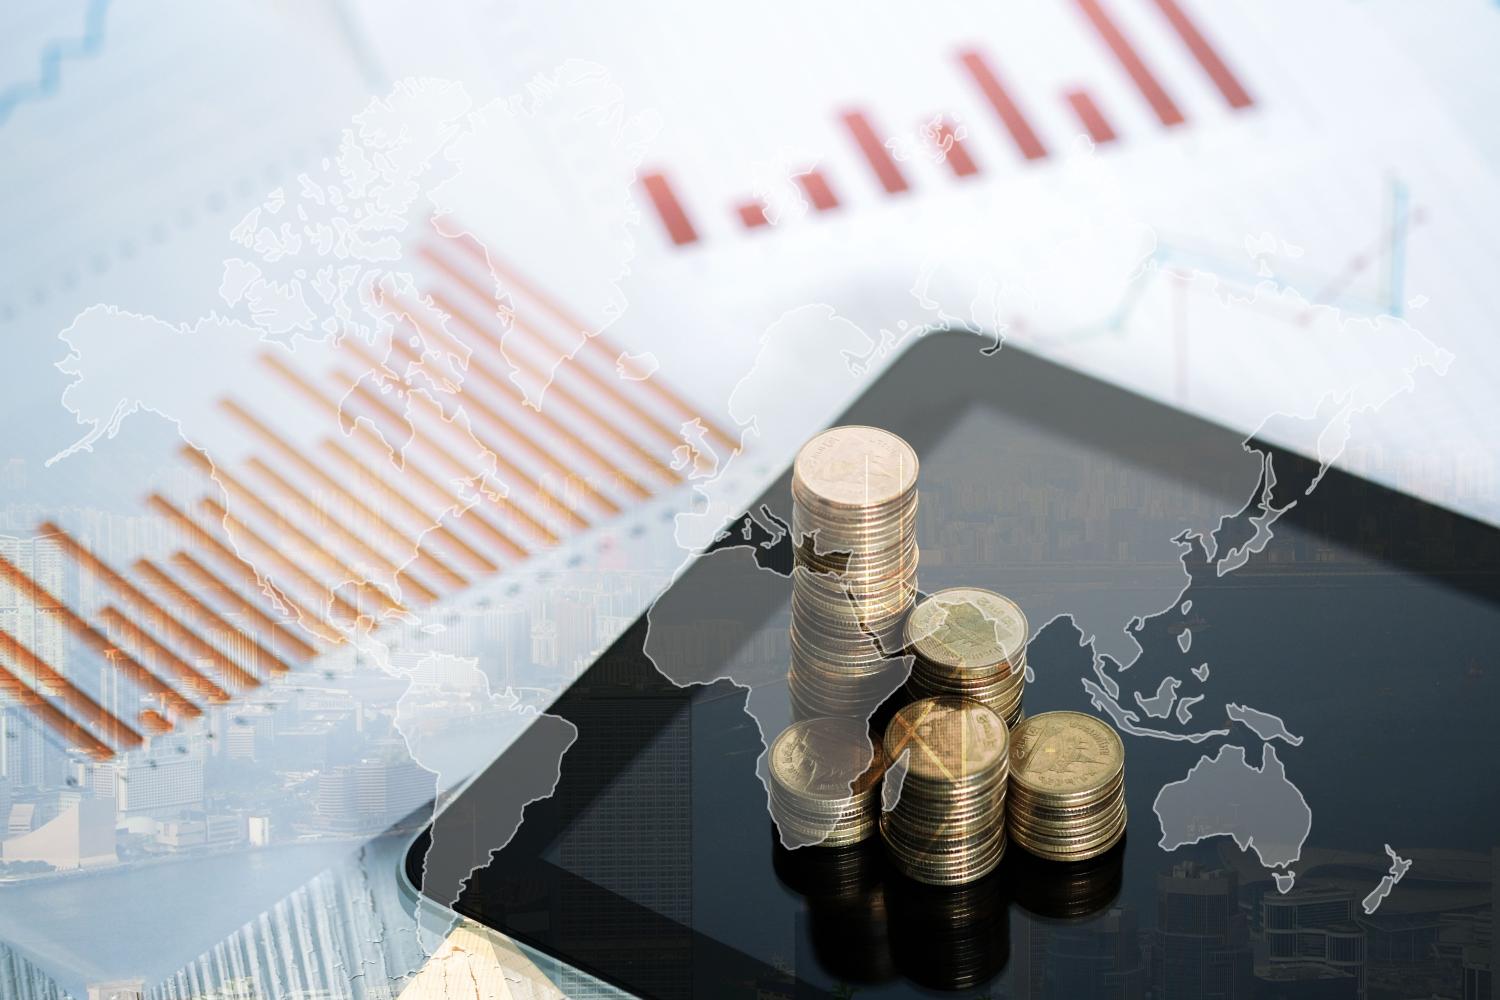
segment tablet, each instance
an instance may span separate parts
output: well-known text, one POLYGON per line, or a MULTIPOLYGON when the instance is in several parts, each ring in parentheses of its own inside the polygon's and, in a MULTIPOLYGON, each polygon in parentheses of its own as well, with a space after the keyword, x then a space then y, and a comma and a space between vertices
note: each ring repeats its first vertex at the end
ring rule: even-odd
POLYGON ((1007 346, 992 353, 970 335, 921 338, 838 421, 888 428, 919 453, 920 590, 974 585, 1010 596, 1030 619, 1025 713, 1064 709, 1094 713, 1123 731, 1127 835, 1103 857, 1067 864, 1044 861, 1011 844, 997 870, 975 883, 942 889, 909 880, 891 865, 878 836, 850 847, 783 848, 767 811, 765 746, 790 721, 786 691, 792 553, 789 473, 781 477, 512 747, 442 811, 406 854, 405 876, 422 895, 579 971, 565 989, 584 995, 595 979, 643 997, 1114 996, 1366 995, 1388 978, 1396 990, 1478 976, 1490 958, 1475 923, 1489 904, 1490 851, 1500 840, 1500 668, 1500 531, 1145 400, 1007 346))

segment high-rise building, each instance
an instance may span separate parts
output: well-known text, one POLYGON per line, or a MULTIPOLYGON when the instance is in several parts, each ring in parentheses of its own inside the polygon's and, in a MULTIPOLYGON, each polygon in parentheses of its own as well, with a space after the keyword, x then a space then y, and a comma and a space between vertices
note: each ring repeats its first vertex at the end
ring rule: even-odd
POLYGON ((556 621, 544 621, 533 624, 530 631, 531 661, 538 666, 552 668, 560 665, 559 629, 556 621))
POLYGON ((1488 969, 1490 978, 1490 994, 1493 1000, 1500 1000, 1500 986, 1494 985, 1496 979, 1500 977, 1500 845, 1491 848, 1491 906, 1490 943, 1488 969))
POLYGON ((432 799, 436 793, 436 776, 411 760, 396 760, 366 759, 357 764, 355 775, 355 793, 357 809, 366 825, 383 826, 395 823, 432 799))
POLYGON ((552 610, 557 632, 558 666, 571 675, 581 671, 591 662, 595 651, 598 612, 592 595, 585 593, 571 593, 555 597, 552 610))
POLYGON ((1159 1000, 1239 1000, 1250 996, 1252 963, 1246 922, 1238 907, 1238 877, 1230 870, 1207 870, 1192 861, 1176 865, 1170 873, 1157 876, 1157 925, 1153 938, 1153 960, 1154 996, 1159 1000))
POLYGON ((1356 980, 1360 995, 1364 994, 1366 984, 1367 944, 1365 929, 1356 922, 1356 902, 1354 893, 1339 889, 1299 888, 1287 894, 1267 894, 1262 900, 1262 920, 1270 963, 1322 963, 1346 973, 1356 980))
POLYGON ((51 751, 61 754, 60 750, 48 746, 41 724, 19 705, 10 704, 0 707, 0 777, 6 778, 15 790, 45 788, 48 783, 47 757, 51 751))
POLYGON ((223 752, 230 759, 258 760, 265 755, 275 737, 275 713, 261 707, 252 707, 236 713, 229 718, 224 733, 223 752))
POLYGON ((1135 913, 1127 908, 1115 907, 1084 926, 1061 925, 1048 930, 1043 960, 1041 997, 1112 1000, 1145 1000, 1146 976, 1135 913))
MULTIPOLYGON (((16 788, 49 788, 63 783, 67 761, 64 749, 52 740, 39 724, 34 723, 28 712, 0 694, 0 776, 9 778, 16 788)), ((0 578, 0 629, 63 675, 68 675, 65 626, 52 608, 36 606, 28 594, 0 578)), ((27 539, 0 536, 0 555, 55 596, 63 592, 65 561, 59 546, 47 538, 27 539)))
POLYGON ((356 782, 353 768, 347 765, 326 768, 319 773, 314 805, 318 826, 328 830, 353 830, 359 828, 359 818, 357 814, 356 782))
POLYGON ((149 752, 132 752, 113 764, 116 776, 116 805, 120 815, 153 815, 170 816, 183 809, 201 809, 204 795, 204 762, 200 753, 153 755, 149 752))
POLYGON ((492 688, 499 690, 516 684, 519 677, 524 677, 532 664, 531 617, 526 607, 518 605, 508 605, 481 611, 486 617, 486 638, 493 638, 493 647, 498 676, 492 675, 495 683, 492 688))
POLYGON ((1492 964, 1493 916, 1487 928, 1491 941, 1480 942, 1464 948, 1462 962, 1462 1000, 1493 1000, 1497 995, 1494 990, 1494 968, 1492 964))
POLYGON ((7 945, 0 943, 0 995, 10 1000, 65 1000, 68 996, 53 979, 7 945))

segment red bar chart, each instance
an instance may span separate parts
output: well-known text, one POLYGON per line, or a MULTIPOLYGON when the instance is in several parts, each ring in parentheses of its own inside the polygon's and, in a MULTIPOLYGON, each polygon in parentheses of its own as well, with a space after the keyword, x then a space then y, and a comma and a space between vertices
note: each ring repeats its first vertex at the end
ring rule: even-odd
MULTIPOLYGON (((1070 136, 1086 135, 1096 147, 1118 148, 1141 129, 1136 108, 1146 111, 1160 129, 1175 133, 1189 121, 1174 90, 1204 85, 1197 80, 1173 77, 1170 88, 1153 62, 1163 61, 1160 45, 1180 45, 1229 111, 1240 112, 1256 105, 1249 91, 1182 0, 1069 0, 1061 14, 1077 37, 1078 71, 1099 74, 1037 87, 1034 60, 1019 58, 1010 67, 988 47, 977 44, 957 44, 952 65, 937 68, 967 90, 954 98, 979 107, 978 117, 954 115, 953 107, 930 109, 922 124, 899 139, 882 128, 875 107, 853 100, 830 116, 837 153, 789 176, 813 217, 848 207, 851 189, 854 201, 909 195, 920 186, 940 182, 922 160, 934 161, 950 183, 997 175, 1009 168, 1052 161, 1070 136), (908 157, 913 132, 929 148, 926 157, 908 157), (1012 162, 993 161, 996 137, 1011 151, 1012 162), (993 135, 977 145, 970 142, 974 128, 989 132, 986 121, 994 126, 993 135), (1157 20, 1159 30, 1148 30, 1142 21, 1157 20), (1127 18, 1119 15, 1126 4, 1136 5, 1127 18), (1157 48, 1140 44, 1147 37, 1157 48)), ((709 215, 707 229, 694 222, 696 210, 685 204, 664 168, 645 172, 639 180, 669 243, 680 248, 705 242, 705 234, 722 225, 723 209, 709 215)), ((726 206, 739 231, 778 229, 766 199, 743 192, 726 206)))

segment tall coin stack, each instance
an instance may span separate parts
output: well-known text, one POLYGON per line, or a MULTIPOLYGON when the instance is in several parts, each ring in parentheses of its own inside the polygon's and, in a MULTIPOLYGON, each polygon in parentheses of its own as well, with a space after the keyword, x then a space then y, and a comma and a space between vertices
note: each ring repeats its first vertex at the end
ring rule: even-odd
POLYGON ((885 768, 881 747, 869 738, 864 721, 845 718, 817 718, 794 722, 772 742, 769 759, 771 812, 781 833, 783 844, 790 848, 819 844, 831 847, 853 844, 868 838, 876 829, 880 808, 877 787, 885 768))
POLYGON ((1127 819, 1123 776, 1124 748, 1115 729, 1092 715, 1058 710, 1027 718, 1011 733, 1009 830, 1011 839, 1031 853, 1053 861, 1083 861, 1103 855, 1123 837, 1127 819))
POLYGON ((1007 839, 1005 813, 1010 744, 1004 722, 995 712, 979 703, 959 698, 944 697, 919 700, 897 711, 884 737, 885 758, 893 768, 904 753, 906 757, 897 792, 893 773, 886 793, 899 795, 894 806, 881 817, 881 834, 897 866, 912 878, 928 884, 955 885, 974 881, 993 871, 1004 855, 1007 839))
POLYGON ((1020 719, 1025 682, 1028 623, 1020 608, 1006 597, 980 588, 960 587, 935 592, 918 603, 909 617, 905 629, 905 644, 914 657, 908 688, 914 698, 949 695, 970 698, 991 708, 1012 727, 1020 719))
POLYGON ((898 436, 876 428, 846 425, 822 432, 804 445, 795 459, 792 478, 794 562, 791 637, 792 659, 787 683, 796 717, 839 716, 863 719, 895 689, 904 666, 899 659, 902 623, 916 595, 918 552, 915 533, 918 461, 915 451, 898 436))

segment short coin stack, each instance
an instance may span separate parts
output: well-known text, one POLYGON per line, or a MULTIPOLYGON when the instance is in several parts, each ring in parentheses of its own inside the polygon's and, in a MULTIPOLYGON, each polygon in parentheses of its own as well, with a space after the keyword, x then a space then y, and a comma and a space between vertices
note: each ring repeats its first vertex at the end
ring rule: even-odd
POLYGON ((792 660, 788 683, 797 717, 842 716, 864 719, 900 682, 892 678, 904 669, 898 658, 902 623, 916 595, 918 551, 915 537, 918 459, 912 448, 898 436, 877 428, 843 425, 818 434, 801 449, 794 463, 792 486, 795 551, 791 632, 792 660))
POLYGON ((770 806, 784 845, 791 848, 819 844, 831 847, 853 844, 868 838, 876 829, 880 808, 877 788, 885 766, 880 746, 873 746, 864 721, 845 718, 815 718, 794 722, 774 740, 770 749, 770 806))
POLYGON ((914 657, 908 688, 915 698, 950 695, 969 698, 990 707, 1011 726, 1016 724, 1021 714, 1025 682, 1028 623, 1019 606, 1004 596, 980 588, 959 587, 939 591, 923 599, 912 611, 905 628, 905 644, 914 657))
POLYGON ((1005 816, 1009 750, 1006 726, 997 714, 979 703, 958 698, 927 698, 903 707, 894 717, 884 738, 885 757, 893 767, 903 754, 907 755, 895 806, 881 818, 881 834, 898 868, 917 881, 941 885, 963 884, 983 877, 996 867, 1004 855, 1007 839, 1005 816))
POLYGON ((1116 730, 1099 719, 1083 713, 1062 711, 1039 714, 1022 721, 1010 735, 1010 795, 1008 824, 1011 839, 1034 855, 1056 861, 1084 861, 1106 853, 1123 835, 1127 821, 1123 775, 1124 749, 1116 730))

